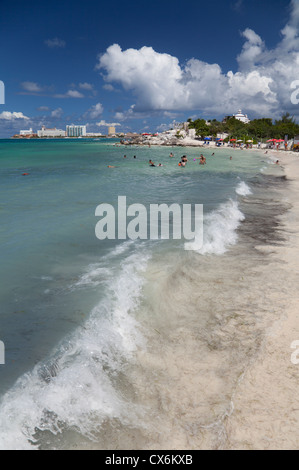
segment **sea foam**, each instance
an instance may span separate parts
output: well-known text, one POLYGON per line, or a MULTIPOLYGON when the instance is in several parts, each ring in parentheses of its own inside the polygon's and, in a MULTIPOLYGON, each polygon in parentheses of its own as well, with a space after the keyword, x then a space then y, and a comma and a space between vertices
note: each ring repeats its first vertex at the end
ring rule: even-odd
POLYGON ((221 255, 227 251, 228 247, 235 244, 238 238, 237 233, 237 229, 241 223, 245 218, 244 214, 239 209, 237 201, 230 200, 220 205, 218 209, 204 216, 203 237, 203 242, 201 246, 196 246, 196 243, 192 243, 185 244, 189 250, 190 248, 202 255, 213 254, 221 255))
MULTIPOLYGON (((107 281, 107 293, 103 300, 94 308, 85 324, 62 342, 46 363, 39 364, 29 373, 21 377, 2 399, 0 405, 1 430, 0 435, 0 449, 27 449, 38 448, 41 431, 48 431, 54 435, 61 433, 65 429, 72 429, 90 438, 98 431, 103 421, 108 419, 131 420, 136 418, 133 405, 127 402, 120 390, 116 389, 113 382, 137 348, 146 345, 138 324, 131 312, 139 306, 144 280, 142 273, 146 268, 149 256, 146 252, 139 250, 126 258, 121 264, 121 270, 117 276, 107 281)), ((88 276, 80 280, 79 285, 84 284, 88 276)), ((90 274, 94 272, 94 266, 90 266, 90 274)))
POLYGON ((243 196, 247 196, 251 194, 252 194, 252 192, 249 186, 243 181, 241 181, 237 186, 235 191, 238 195, 243 196))

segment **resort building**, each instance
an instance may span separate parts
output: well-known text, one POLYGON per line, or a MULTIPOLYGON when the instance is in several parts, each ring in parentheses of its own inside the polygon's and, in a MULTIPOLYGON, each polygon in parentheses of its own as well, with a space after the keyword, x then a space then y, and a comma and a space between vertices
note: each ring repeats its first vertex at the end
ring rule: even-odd
POLYGON ((67 137, 85 137, 86 135, 86 125, 69 125, 67 126, 66 127, 66 131, 67 137))
POLYGON ((65 137, 65 132, 64 130, 56 129, 57 128, 48 129, 44 126, 42 126, 42 129, 37 131, 37 134, 39 138, 54 138, 65 137))
POLYGON ((237 114, 233 115, 234 118, 246 124, 250 122, 249 118, 248 118, 247 114, 243 114, 241 109, 240 109, 237 114))
POLYGON ((116 134, 116 132, 115 127, 111 126, 109 127, 108 128, 108 136, 111 136, 116 134))
POLYGON ((26 136, 33 135, 33 129, 31 128, 28 130, 20 130, 20 134, 18 135, 22 136, 26 136))

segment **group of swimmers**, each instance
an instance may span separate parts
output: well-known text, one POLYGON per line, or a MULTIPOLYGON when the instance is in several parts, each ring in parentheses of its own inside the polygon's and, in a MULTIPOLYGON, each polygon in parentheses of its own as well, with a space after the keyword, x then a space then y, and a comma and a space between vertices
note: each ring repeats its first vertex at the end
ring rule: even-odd
POLYGON ((162 167, 163 166, 160 162, 158 165, 154 165, 156 164, 151 160, 149 160, 149 166, 154 167, 159 166, 157 167, 162 167))
MULTIPOLYGON (((178 164, 178 166, 183 167, 185 167, 188 161, 188 159, 186 155, 182 155, 181 159, 178 164)), ((199 163, 200 165, 204 165, 207 163, 206 158, 202 153, 200 156, 201 157, 196 157, 192 160, 195 161, 198 159, 199 159, 199 163)), ((163 167, 163 166, 160 162, 157 166, 150 158, 149 162, 149 166, 152 167, 163 167)), ((170 158, 174 158, 174 154, 171 152, 169 156, 170 158)), ((109 164, 108 168, 115 168, 115 166, 110 166, 109 164)), ((135 159, 137 158, 135 154, 133 158, 135 159)), ((215 153, 212 153, 212 156, 215 156, 215 153)), ((125 156, 124 154, 124 158, 127 158, 126 154, 125 156)), ((232 160, 232 156, 230 156, 230 160, 232 160)))

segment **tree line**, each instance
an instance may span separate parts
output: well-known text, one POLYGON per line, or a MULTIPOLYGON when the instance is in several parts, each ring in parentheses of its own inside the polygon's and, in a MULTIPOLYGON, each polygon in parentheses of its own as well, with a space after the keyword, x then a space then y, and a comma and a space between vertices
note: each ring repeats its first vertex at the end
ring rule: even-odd
POLYGON ((273 121, 271 118, 263 118, 253 120, 246 124, 233 117, 227 117, 221 122, 215 119, 207 121, 204 119, 195 119, 197 120, 188 119, 189 129, 196 129, 196 136, 203 138, 207 136, 216 138, 217 134, 221 134, 225 133, 230 135, 226 140, 232 138, 246 140, 262 141, 270 139, 284 139, 287 134, 289 140, 291 139, 296 135, 299 135, 299 124, 296 123, 293 116, 288 113, 281 115, 281 119, 273 121))

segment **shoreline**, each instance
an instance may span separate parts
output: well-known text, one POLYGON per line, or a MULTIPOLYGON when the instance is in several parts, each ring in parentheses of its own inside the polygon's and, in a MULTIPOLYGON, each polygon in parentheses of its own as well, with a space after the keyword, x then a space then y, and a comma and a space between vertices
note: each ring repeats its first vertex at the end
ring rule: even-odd
POLYGON ((227 444, 225 448, 231 450, 278 450, 297 449, 299 444, 298 430, 299 426, 299 411, 296 398, 298 381, 299 365, 292 364, 291 355, 294 351, 291 347, 292 342, 299 339, 299 314, 298 310, 299 298, 298 286, 299 272, 299 174, 299 159, 294 153, 281 151, 279 155, 288 183, 287 194, 283 194, 287 203, 291 203, 291 208, 280 217, 281 225, 286 240, 280 245, 276 246, 268 245, 265 250, 270 254, 271 264, 266 268, 265 276, 270 275, 276 262, 277 270, 277 292, 273 297, 273 304, 281 310, 281 317, 279 321, 275 321, 268 332, 263 346, 256 360, 250 365, 240 380, 232 400, 232 413, 226 418, 225 427, 227 438, 227 444))

